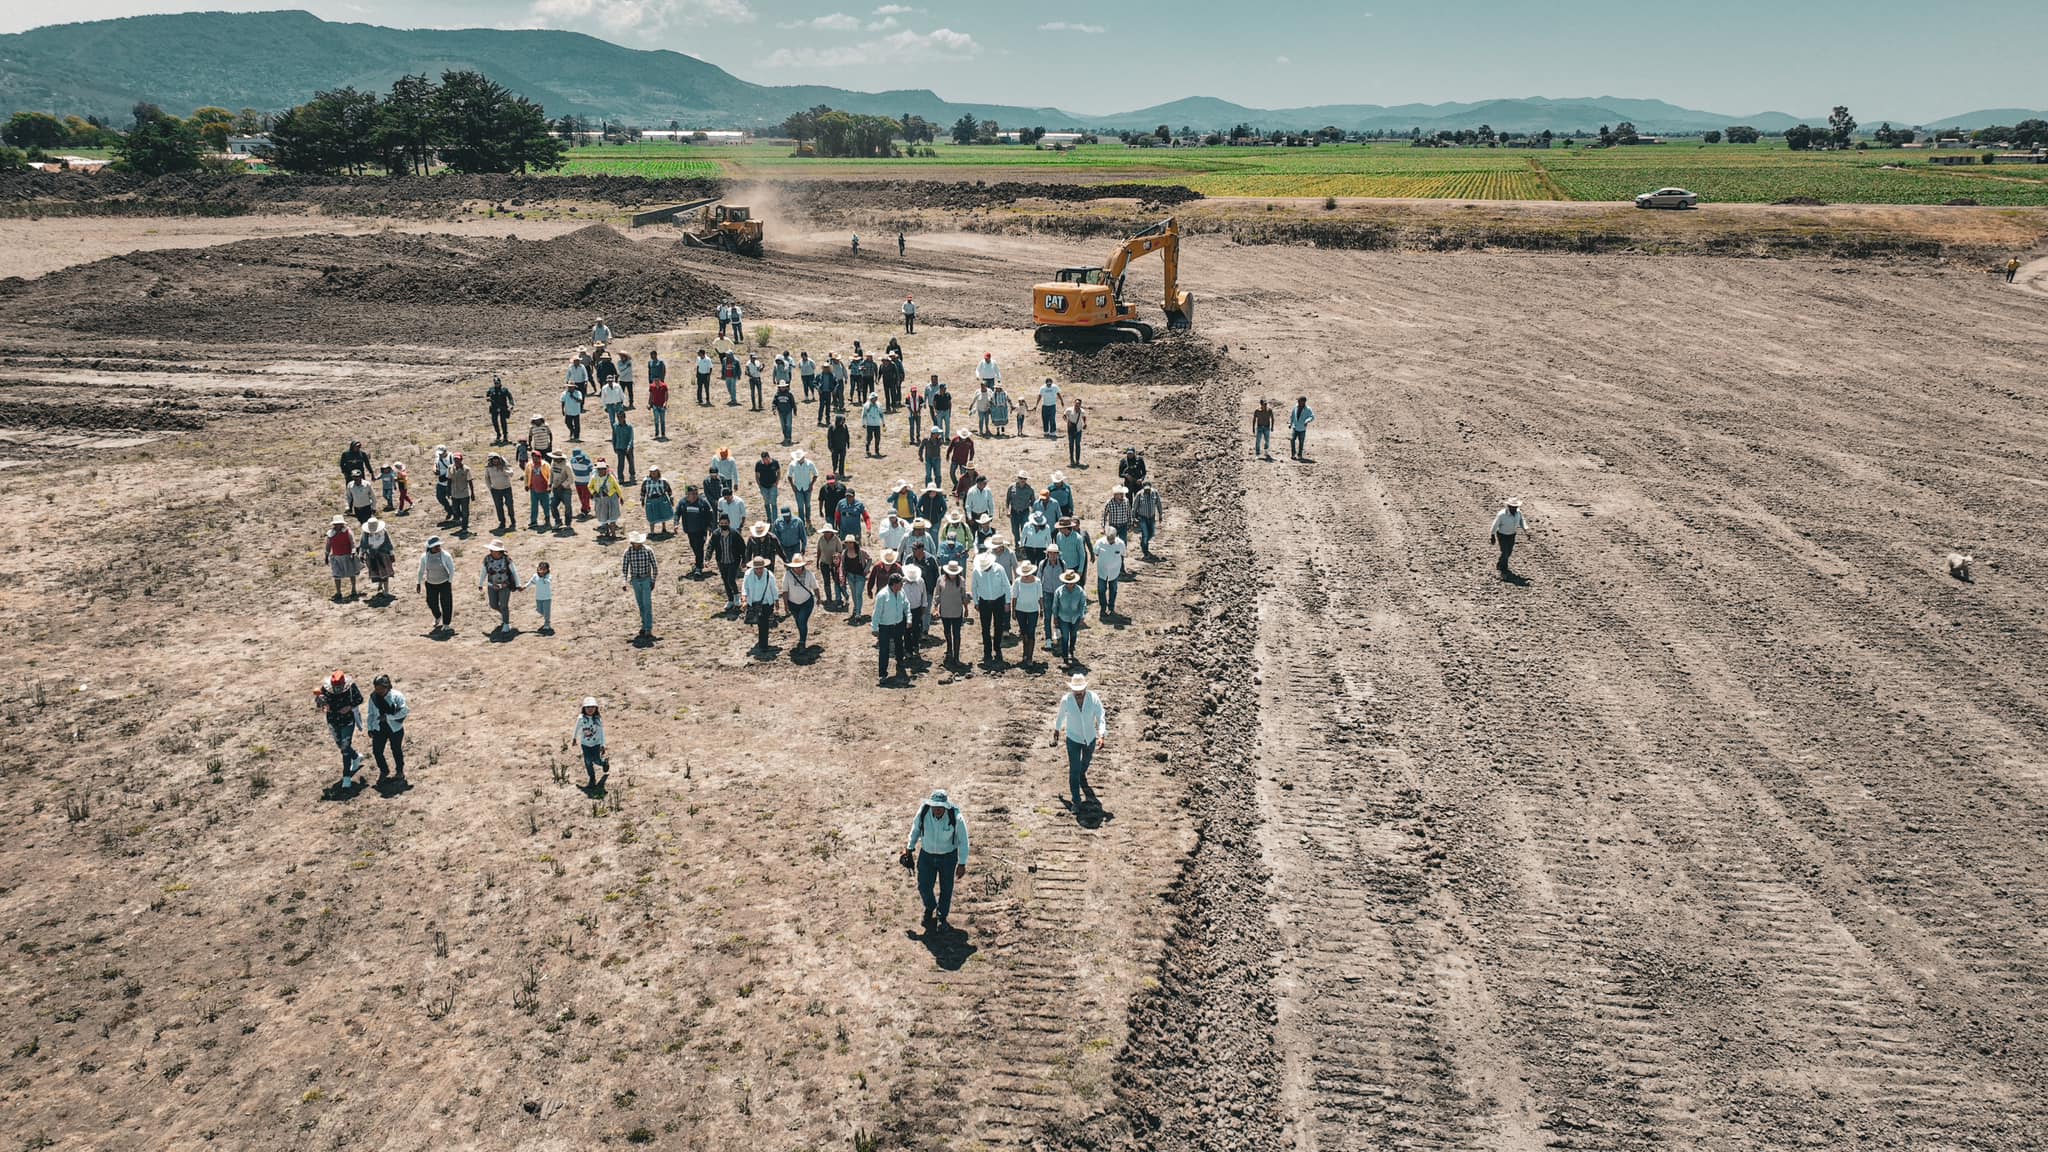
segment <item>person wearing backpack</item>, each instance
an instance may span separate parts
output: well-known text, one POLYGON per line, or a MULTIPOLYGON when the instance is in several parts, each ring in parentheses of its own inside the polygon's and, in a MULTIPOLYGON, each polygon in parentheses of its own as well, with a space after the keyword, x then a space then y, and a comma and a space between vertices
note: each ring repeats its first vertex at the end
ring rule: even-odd
POLYGON ((969 849, 968 825, 964 815, 943 789, 938 789, 919 806, 899 861, 905 868, 915 868, 923 910, 923 924, 947 929, 955 881, 964 878, 968 872, 969 849))
POLYGON ((362 710, 364 699, 359 687, 342 670, 335 670, 326 685, 314 691, 314 704, 329 725, 330 734, 341 754, 341 776, 338 787, 345 793, 355 784, 354 778, 362 759, 353 746, 354 733, 363 725, 362 710))

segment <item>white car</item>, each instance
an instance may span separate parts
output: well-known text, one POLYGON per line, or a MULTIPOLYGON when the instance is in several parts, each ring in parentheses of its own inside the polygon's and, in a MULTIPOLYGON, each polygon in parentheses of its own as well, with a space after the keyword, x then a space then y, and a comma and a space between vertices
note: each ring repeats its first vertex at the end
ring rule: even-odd
POLYGON ((1697 194, 1681 188, 1672 187, 1638 195, 1635 199, 1635 203, 1638 208, 1672 208, 1683 209, 1697 206, 1700 198, 1697 194))

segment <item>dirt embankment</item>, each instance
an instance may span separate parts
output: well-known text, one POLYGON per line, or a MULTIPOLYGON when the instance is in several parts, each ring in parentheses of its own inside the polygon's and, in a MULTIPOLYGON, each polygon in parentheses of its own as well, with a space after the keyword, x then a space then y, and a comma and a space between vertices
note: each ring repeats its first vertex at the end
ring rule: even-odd
POLYGON ((649 331, 672 325, 678 317, 706 313, 727 296, 724 289, 693 275, 672 259, 679 247, 634 243, 608 227, 595 226, 549 240, 402 235, 312 236, 251 240, 208 249, 147 251, 101 260, 49 278, 0 280, 0 305, 15 322, 108 336, 186 340, 208 333, 246 332, 267 342, 537 347, 575 337, 601 315, 622 331, 649 331))
MULTIPOLYGON (((1178 384, 1191 380, 1205 380, 1223 372, 1227 364, 1227 347, 1194 335, 1165 335, 1149 344, 1109 344, 1091 349, 1059 349, 1046 352, 1045 361, 1062 378, 1111 385, 1178 384)), ((1165 402, 1174 402, 1185 393, 1177 392, 1165 402)))
MULTIPOLYGON (((0 215, 231 215, 316 210, 329 214, 433 217, 483 206, 514 212, 559 203, 597 204, 626 209, 665 205, 725 194, 738 185, 717 179, 670 179, 633 176, 451 175, 353 178, 276 175, 187 175, 146 178, 122 174, 30 173, 0 177, 0 215)), ((792 206, 809 211, 856 208, 969 210, 1009 204, 1026 198, 1072 203, 1106 199, 1135 199, 1166 206, 1202 198, 1186 187, 1117 183, 1089 185, 1059 183, 811 180, 777 184, 778 192, 792 206)))

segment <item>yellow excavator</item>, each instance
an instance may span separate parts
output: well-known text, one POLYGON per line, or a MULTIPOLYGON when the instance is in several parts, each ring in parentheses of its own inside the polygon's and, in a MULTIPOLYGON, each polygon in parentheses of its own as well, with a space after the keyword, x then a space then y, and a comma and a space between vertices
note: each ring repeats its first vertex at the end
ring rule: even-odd
POLYGON ((1053 281, 1033 285, 1033 309, 1037 344, 1048 347, 1089 346, 1118 342, 1149 342, 1157 335, 1152 325, 1137 318, 1137 309, 1124 299, 1125 270, 1131 259, 1157 251, 1164 262, 1163 308, 1169 330, 1190 330, 1193 323, 1194 297, 1178 287, 1180 233, 1176 220, 1170 218, 1144 229, 1124 242, 1103 266, 1059 269, 1053 281))

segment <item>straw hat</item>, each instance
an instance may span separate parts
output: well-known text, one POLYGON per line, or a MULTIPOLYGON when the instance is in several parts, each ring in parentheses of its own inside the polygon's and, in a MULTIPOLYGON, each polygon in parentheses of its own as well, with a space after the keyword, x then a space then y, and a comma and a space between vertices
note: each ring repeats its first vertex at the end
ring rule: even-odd
POLYGON ((505 551, 504 545, 498 540, 491 540, 487 546, 487 552, 500 553, 505 551))
POLYGON ((347 521, 345 517, 337 515, 332 518, 330 523, 330 527, 337 526, 346 526, 347 521))
POLYGON ((899 561, 900 553, 895 549, 891 549, 885 548, 881 553, 881 562, 885 564, 893 564, 899 561))
POLYGON ((1129 489, 1124 485, 1116 485, 1112 490, 1112 495, 1128 495, 1129 489))
POLYGON ((364 525, 366 532, 373 533, 380 533, 385 531, 385 524, 380 518, 372 517, 364 525))
POLYGON ((995 558, 989 552, 977 553, 974 559, 974 566, 977 571, 986 571, 996 566, 995 558))
POLYGON ((930 523, 922 517, 915 517, 911 522, 911 528, 915 531, 920 532, 930 528, 930 523))
POLYGON ((1050 475, 1050 482, 1056 484, 1064 482, 1065 478, 1063 471, 1055 470, 1050 475))
POLYGON ((807 560, 805 554, 799 553, 789 558, 786 562, 786 567, 793 570, 806 568, 807 560))
POLYGON ((645 544, 647 540, 647 534, 643 532, 632 532, 628 537, 629 543, 636 544, 645 544))
POLYGON ((756 556, 750 562, 750 566, 757 569, 762 569, 767 567, 769 561, 764 557, 756 556))
POLYGON ((1017 576, 1021 578, 1034 575, 1038 572, 1038 566, 1027 560, 1019 563, 1017 570, 1017 576))
POLYGON ((1081 692, 1087 690, 1088 686, 1088 681, 1086 675, 1076 674, 1068 681, 1068 687, 1070 691, 1081 692))
POLYGON ((755 538, 765 537, 769 531, 769 527, 767 523, 760 521, 756 521, 750 528, 750 535, 755 538))
POLYGON ((1070 569, 1063 572, 1061 576, 1061 580, 1063 584, 1073 584, 1078 585, 1081 579, 1079 573, 1070 569))
POLYGON ((960 576, 964 571, 959 563, 956 561, 947 563, 942 570, 945 574, 953 576, 960 576))
POLYGON ((586 708, 592 708, 600 706, 597 698, 593 696, 588 696, 583 699, 581 707, 586 708))

